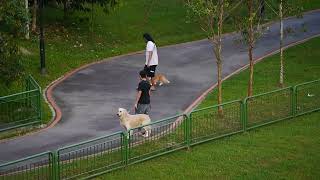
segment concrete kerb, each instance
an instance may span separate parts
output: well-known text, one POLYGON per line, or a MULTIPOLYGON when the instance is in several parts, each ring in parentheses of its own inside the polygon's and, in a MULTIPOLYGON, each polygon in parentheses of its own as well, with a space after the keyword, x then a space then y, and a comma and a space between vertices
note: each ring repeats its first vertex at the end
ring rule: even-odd
MULTIPOLYGON (((52 95, 52 92, 55 87, 66 79, 73 75, 75 73, 89 66, 102 63, 118 58, 131 55, 139 54, 144 52, 143 49, 142 51, 138 51, 122 55, 112 57, 99 61, 86 64, 80 67, 70 71, 60 77, 51 83, 44 89, 43 94, 45 101, 49 106, 53 114, 51 121, 45 127, 29 133, 24 134, 24 135, 7 139, 0 140, 0 142, 4 142, 21 137, 36 134, 46 130, 54 126, 61 120, 62 114, 61 110, 55 102, 52 95)), ((192 103, 184 112, 186 114, 190 112, 198 105, 201 100, 205 98, 208 93, 214 89, 217 85, 217 82, 207 90, 192 103)), ((311 37, 298 41, 291 43, 283 48, 286 49, 290 47, 304 42, 310 39, 320 36, 320 33, 311 37)), ((186 45, 194 43, 199 42, 207 41, 207 39, 199 40, 172 45, 162 46, 162 48, 178 46, 179 45, 186 45)), ((221 80, 223 81, 227 79, 245 69, 249 66, 249 63, 229 75, 221 80)), ((272 50, 271 52, 263 56, 256 59, 255 62, 256 63, 266 57, 274 54, 280 51, 278 50, 272 50)), ((318 12, 320 9, 316 9, 303 13, 305 14, 309 14, 313 12, 318 12)), ((223 33, 223 37, 237 33, 238 32, 223 33)), ((274 20, 263 25, 269 25, 278 21, 274 20)), ((296 16, 291 16, 284 19, 294 18, 296 16)))

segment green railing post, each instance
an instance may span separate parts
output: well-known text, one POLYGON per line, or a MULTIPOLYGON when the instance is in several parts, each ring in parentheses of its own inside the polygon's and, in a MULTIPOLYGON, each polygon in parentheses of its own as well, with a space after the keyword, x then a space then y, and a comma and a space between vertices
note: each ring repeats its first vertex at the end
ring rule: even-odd
POLYGON ((129 140, 130 136, 129 136, 127 131, 126 131, 122 133, 122 138, 123 138, 121 142, 122 143, 121 145, 123 149, 122 150, 122 156, 124 164, 126 167, 128 164, 129 148, 129 140))
POLYGON ((52 158, 49 163, 50 163, 52 167, 51 168, 50 178, 48 179, 55 180, 56 180, 56 158, 55 153, 50 153, 52 154, 52 158))
POLYGON ((48 163, 49 168, 49 172, 48 179, 51 180, 55 180, 54 177, 54 164, 55 160, 54 156, 52 152, 49 152, 49 165, 48 163))
MULTIPOLYGON (((30 79, 28 75, 25 81, 26 81, 26 86, 25 90, 28 91, 30 91, 31 87, 30 89, 30 79)), ((26 94, 26 100, 25 98, 26 106, 30 106, 31 105, 31 101, 29 97, 28 99, 28 94, 26 94)))
POLYGON ((191 116, 192 113, 188 114, 190 115, 184 115, 185 121, 186 122, 184 126, 185 130, 185 139, 188 150, 189 149, 191 145, 191 135, 192 117, 191 118, 192 114, 191 116))
POLYGON ((38 95, 37 100, 38 108, 37 106, 38 110, 38 114, 39 120, 42 124, 42 113, 41 98, 41 89, 38 89, 38 95))
POLYGON ((296 116, 297 104, 297 87, 295 86, 293 87, 292 88, 292 104, 291 102, 292 108, 292 116, 295 117, 296 116))
POLYGON ((54 166, 53 164, 54 168, 54 180, 60 180, 60 167, 61 169, 60 165, 59 150, 58 151, 54 151, 53 153, 54 159, 54 164, 53 162, 54 166))
POLYGON ((30 75, 28 75, 25 80, 26 84, 26 89, 24 90, 29 91, 30 91, 30 75))
POLYGON ((247 98, 246 98, 242 101, 241 106, 241 110, 242 114, 241 115, 242 119, 241 123, 242 121, 243 127, 243 131, 245 132, 247 129, 248 116, 247 109, 248 109, 247 106, 247 98))

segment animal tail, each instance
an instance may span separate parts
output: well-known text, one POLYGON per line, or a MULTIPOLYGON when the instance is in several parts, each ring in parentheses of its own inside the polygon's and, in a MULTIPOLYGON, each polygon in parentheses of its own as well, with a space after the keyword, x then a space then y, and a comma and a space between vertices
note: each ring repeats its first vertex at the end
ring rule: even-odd
POLYGON ((164 75, 163 78, 163 82, 169 84, 170 82, 164 75))

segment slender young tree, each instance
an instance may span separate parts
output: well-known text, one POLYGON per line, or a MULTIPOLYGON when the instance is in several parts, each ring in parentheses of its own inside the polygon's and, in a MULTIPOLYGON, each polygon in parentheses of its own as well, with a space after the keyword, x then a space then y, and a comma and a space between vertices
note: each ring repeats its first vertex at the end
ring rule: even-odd
POLYGON ((32 32, 36 32, 37 24, 37 13, 38 5, 37 1, 39 0, 33 0, 32 11, 32 21, 31 30, 32 32))
MULTIPOLYGON (((279 30, 280 38, 279 44, 280 58, 280 62, 279 81, 279 85, 280 87, 284 87, 284 66, 285 68, 284 60, 285 62, 284 55, 284 51, 283 44, 285 34, 284 29, 284 25, 283 18, 286 16, 293 15, 297 15, 298 17, 302 17, 302 11, 303 7, 295 6, 296 3, 292 3, 292 1, 290 0, 277 0, 276 2, 278 7, 273 7, 273 5, 269 0, 265 0, 265 4, 266 3, 268 8, 270 8, 269 10, 279 17, 280 31, 279 30)), ((300 1, 300 3, 304 3, 303 2, 299 0, 294 0, 297 1, 295 2, 300 1)))
MULTIPOLYGON (((30 30, 29 22, 29 18, 28 19, 26 23, 25 32, 26 30, 25 34, 25 38, 28 39, 30 38, 30 34, 29 30, 30 30)), ((25 0, 25 7, 27 16, 28 18, 29 16, 28 17, 29 14, 29 5, 27 4, 29 4, 28 0, 25 0)))
POLYGON ((284 36, 283 27, 283 0, 280 0, 279 6, 279 10, 280 26, 280 76, 279 81, 280 87, 284 87, 284 66, 283 49, 283 34, 284 36))
POLYGON ((292 14, 299 16, 297 17, 302 17, 302 7, 295 7, 293 3, 288 0, 280 0, 278 1, 279 5, 279 10, 280 28, 280 69, 279 83, 280 87, 284 87, 284 60, 285 62, 284 55, 283 41, 284 39, 284 26, 283 17, 292 14))
MULTIPOLYGON (((213 45, 213 51, 215 55, 216 59, 218 84, 218 95, 217 99, 219 104, 223 103, 222 102, 222 68, 223 64, 222 51, 222 38, 224 17, 225 8, 229 6, 227 0, 187 0, 187 5, 192 15, 196 17, 199 23, 201 29, 206 33, 207 37, 213 45)), ((222 107, 219 107, 219 114, 222 115, 223 113, 222 107)))
POLYGON ((253 11, 253 9, 254 3, 253 5, 253 0, 247 0, 248 16, 249 17, 248 22, 248 47, 249 65, 249 78, 247 95, 250 96, 254 95, 253 94, 253 82, 254 64, 253 57, 254 39, 254 28, 253 30, 255 14, 253 11))
POLYGON ((247 16, 243 16, 242 14, 235 14, 234 16, 236 25, 238 30, 240 31, 242 40, 246 44, 248 48, 249 68, 249 78, 247 90, 247 96, 252 96, 253 94, 254 71, 254 62, 253 55, 254 45, 256 41, 261 35, 264 28, 260 26, 261 18, 262 18, 259 14, 259 12, 261 8, 261 3, 258 2, 253 0, 244 0, 246 1, 245 5, 246 5, 247 16))

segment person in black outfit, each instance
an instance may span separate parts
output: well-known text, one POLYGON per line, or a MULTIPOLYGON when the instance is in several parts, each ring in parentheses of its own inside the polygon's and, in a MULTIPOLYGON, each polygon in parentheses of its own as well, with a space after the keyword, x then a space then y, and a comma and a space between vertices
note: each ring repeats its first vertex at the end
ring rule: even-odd
POLYGON ((135 114, 148 114, 151 108, 150 103, 150 90, 151 86, 150 84, 147 80, 147 73, 143 70, 139 72, 141 82, 140 80, 137 90, 137 94, 135 104, 135 114))
MULTIPOLYGON (((144 32, 143 37, 146 43, 146 59, 144 69, 147 74, 147 76, 151 82, 153 82, 152 80, 154 77, 155 76, 156 68, 158 65, 159 61, 157 49, 155 42, 149 33, 145 33, 144 32)), ((151 84, 151 90, 155 90, 155 84, 151 84)))

